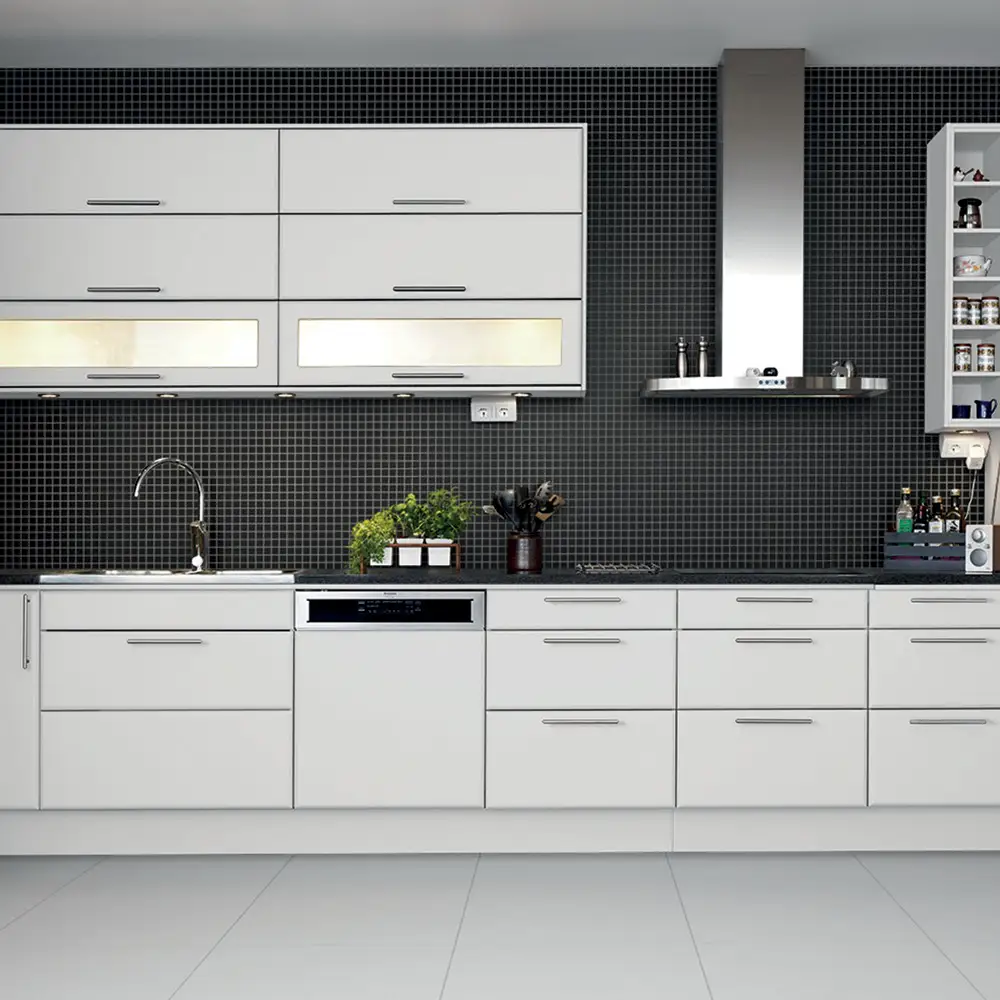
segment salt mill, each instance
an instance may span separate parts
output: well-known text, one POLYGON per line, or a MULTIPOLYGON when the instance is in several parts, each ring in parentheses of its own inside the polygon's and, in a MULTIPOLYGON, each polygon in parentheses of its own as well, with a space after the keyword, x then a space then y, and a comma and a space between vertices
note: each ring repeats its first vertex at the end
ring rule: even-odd
POLYGON ((698 341, 698 377, 708 377, 708 342, 706 337, 701 336, 698 341))
POLYGON ((687 345, 684 337, 679 337, 676 344, 677 356, 677 378, 684 378, 688 376, 687 353, 687 345))

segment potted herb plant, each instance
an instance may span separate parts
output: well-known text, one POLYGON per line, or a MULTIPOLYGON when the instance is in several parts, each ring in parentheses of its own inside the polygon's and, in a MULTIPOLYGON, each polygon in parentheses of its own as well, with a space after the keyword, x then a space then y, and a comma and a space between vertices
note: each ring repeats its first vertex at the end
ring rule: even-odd
POLYGON ((395 526, 396 541, 399 546, 398 553, 399 566, 420 566, 423 549, 416 546, 423 546, 427 511, 426 505, 418 501, 412 492, 402 502, 392 506, 391 511, 395 526))
POLYGON ((351 540, 348 547, 349 555, 349 567, 352 572, 361 572, 363 564, 369 566, 392 565, 392 549, 388 547, 393 540, 394 522, 392 514, 387 510, 383 510, 354 525, 351 534, 351 540))
MULTIPOLYGON (((456 490, 443 488, 429 492, 426 502, 426 511, 423 529, 427 543, 452 543, 460 537, 475 514, 475 506, 470 502, 461 499, 456 490)), ((428 548, 428 566, 448 566, 451 562, 453 549, 442 548, 428 548)))

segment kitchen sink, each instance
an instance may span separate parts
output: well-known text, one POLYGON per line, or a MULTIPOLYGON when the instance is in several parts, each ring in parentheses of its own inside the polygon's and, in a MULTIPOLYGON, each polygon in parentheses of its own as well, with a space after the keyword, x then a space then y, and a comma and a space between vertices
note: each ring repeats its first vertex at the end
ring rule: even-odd
POLYGON ((178 570, 71 570, 40 574, 40 584, 170 584, 187 585, 268 584, 293 583, 295 578, 294 572, 281 570, 234 570, 222 571, 208 570, 197 573, 178 570))

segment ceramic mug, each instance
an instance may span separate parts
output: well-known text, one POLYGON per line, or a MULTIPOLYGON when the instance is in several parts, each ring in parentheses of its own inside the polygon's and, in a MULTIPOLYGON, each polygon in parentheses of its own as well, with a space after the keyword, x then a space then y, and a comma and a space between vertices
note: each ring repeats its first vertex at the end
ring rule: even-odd
POLYGON ((952 419, 969 419, 971 416, 971 405, 967 404, 954 404, 952 407, 952 419))
POLYGON ((998 403, 998 399, 994 398, 990 400, 975 400, 976 412, 977 419, 983 420, 992 418, 997 409, 998 403))
POLYGON ((986 277, 993 263, 992 259, 982 254, 963 254, 953 257, 953 271, 955 276, 974 277, 986 277))

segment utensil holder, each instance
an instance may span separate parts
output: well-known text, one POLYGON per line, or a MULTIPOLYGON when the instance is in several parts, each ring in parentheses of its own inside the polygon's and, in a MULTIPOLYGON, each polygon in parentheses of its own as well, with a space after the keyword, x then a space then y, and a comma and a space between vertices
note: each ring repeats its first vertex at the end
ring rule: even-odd
POLYGON ((883 568, 895 572, 909 573, 960 574, 965 573, 965 553, 966 541, 964 532, 928 533, 902 533, 886 532, 884 538, 884 553, 883 568))
POLYGON ((542 543, 540 534, 527 534, 515 532, 511 532, 508 537, 507 546, 507 573, 512 574, 537 574, 542 572, 542 543))

